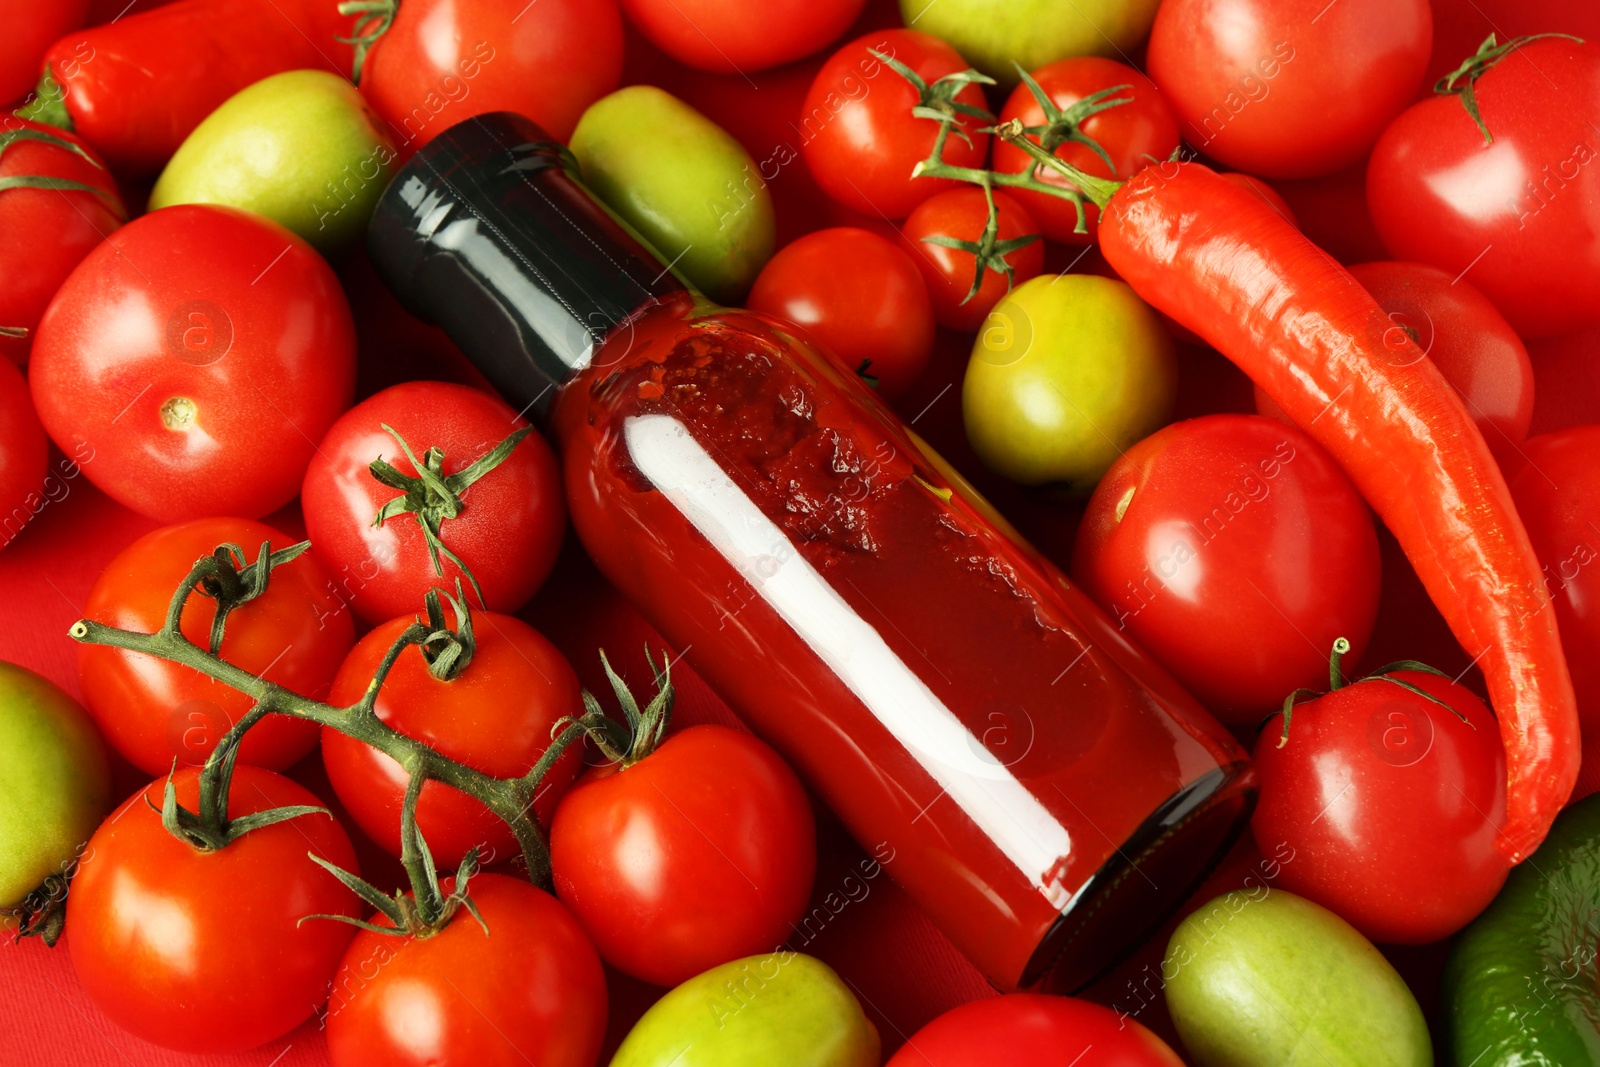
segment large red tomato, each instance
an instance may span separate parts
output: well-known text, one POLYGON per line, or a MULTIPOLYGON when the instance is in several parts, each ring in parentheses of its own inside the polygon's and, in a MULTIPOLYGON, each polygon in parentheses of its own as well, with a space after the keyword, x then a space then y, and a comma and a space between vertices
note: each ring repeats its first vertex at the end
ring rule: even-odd
POLYGON ((799 59, 831 44, 850 27, 863 8, 866 0, 764 0, 760 4, 742 0, 622 0, 622 7, 632 23, 659 48, 688 66, 717 73, 743 75, 799 59))
POLYGON ((294 498, 316 443, 352 399, 355 365, 353 323, 336 276, 308 244, 276 223, 244 211, 209 205, 179 205, 151 213, 113 233, 81 262, 47 309, 33 348, 29 381, 42 423, 69 456, 86 441, 97 454, 84 473, 96 486, 127 507, 167 522, 220 514, 263 517, 294 498))
POLYGON ((44 505, 48 459, 48 441, 34 411, 23 375, 10 362, 0 361, 0 549, 5 548, 44 505))
MULTIPOLYGON (((310 1017, 328 996, 329 983, 355 931, 342 921, 299 921, 311 914, 360 915, 358 898, 308 856, 309 851, 352 873, 357 859, 343 828, 327 813, 305 815, 248 832, 220 850, 203 852, 167 832, 160 816, 164 783, 158 780, 125 801, 91 838, 72 883, 67 904, 68 946, 79 981, 91 1000, 120 1026, 155 1044, 192 1053, 240 1052, 285 1034, 310 1017)), ((234 818, 277 807, 321 803, 300 785, 264 769, 238 766, 229 792, 228 815, 234 818)), ((198 771, 183 768, 175 776, 178 802, 194 812, 198 795, 198 771)))
POLYGON ((1017 1067, 1021 1065, 1060 1065, 1064 1067, 1183 1067, 1183 1062, 1162 1040, 1139 1023, 1108 1008, 1084 1000, 1036 994, 1016 994, 973 1001, 946 1012, 914 1033, 885 1067, 1017 1067))
MULTIPOLYGON (((250 698, 183 666, 123 650, 80 644, 77 656, 85 703, 111 745, 132 763, 151 775, 167 773, 175 758, 180 765, 199 766, 231 726, 253 706, 250 698)), ((355 638, 352 619, 313 552, 274 568, 265 593, 229 613, 220 655, 228 662, 304 696, 322 698, 355 638)), ((88 619, 134 632, 153 633, 161 627, 172 595, 196 561, 226 543, 239 545, 253 564, 264 541, 276 550, 291 546, 293 539, 259 522, 241 519, 205 519, 157 530, 138 540, 112 560, 91 590, 84 614, 88 619)), ((240 761, 282 770, 316 747, 316 724, 271 714, 249 730, 240 749, 240 761)), ((181 630, 190 641, 206 647, 217 602, 198 591, 190 594, 181 617, 181 630)))

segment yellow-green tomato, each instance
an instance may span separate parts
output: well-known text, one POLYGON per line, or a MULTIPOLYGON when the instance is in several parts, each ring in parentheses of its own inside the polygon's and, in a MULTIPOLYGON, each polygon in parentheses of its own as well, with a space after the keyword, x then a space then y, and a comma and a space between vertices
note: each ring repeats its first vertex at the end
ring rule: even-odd
POLYGON ((1124 57, 1148 35, 1160 0, 932 0, 899 0, 907 24, 946 40, 974 66, 1009 87, 1018 83, 1017 65, 1028 72, 1065 57, 1091 54, 1124 57))
POLYGON ((786 1067, 879 1067, 881 1052, 879 1036, 854 996, 835 972, 815 958, 782 949, 770 954, 737 960, 706 971, 671 990, 639 1020, 617 1051, 610 1067, 745 1067, 782 1064, 786 1067))
POLYGON ((225 101, 190 134, 167 164, 150 195, 150 210, 183 203, 215 203, 249 210, 279 222, 326 253, 347 247, 362 238, 376 202, 389 180, 397 154, 359 91, 346 80, 326 71, 300 70, 281 73, 254 83, 225 101))
POLYGON ((81 849, 109 808, 110 787, 107 757, 103 742, 87 713, 66 693, 43 677, 16 665, 0 662, 0 930, 15 926, 15 908, 52 875, 68 876, 81 849))
POLYGON ((1224 893, 1185 919, 1173 933, 1163 965, 1167 1005, 1190 1062, 1198 1067, 1431 1067, 1433 1060, 1428 1029, 1413 994, 1379 951, 1348 923, 1321 906, 1281 890, 1224 893))
POLYGON ((1124 283, 1092 275, 1043 275, 1019 286, 997 304, 980 328, 963 384, 963 412, 969 443, 986 466, 1009 479, 1025 485, 1062 484, 1079 493, 1088 493, 1122 451, 1165 424, 1175 395, 1177 370, 1172 342, 1156 313, 1124 283))
POLYGON ((732 136, 689 105, 658 88, 643 85, 626 87, 597 101, 583 114, 569 144, 588 186, 654 247, 655 251, 692 285, 721 303, 739 302, 775 249, 775 220, 771 197, 753 159, 732 136))

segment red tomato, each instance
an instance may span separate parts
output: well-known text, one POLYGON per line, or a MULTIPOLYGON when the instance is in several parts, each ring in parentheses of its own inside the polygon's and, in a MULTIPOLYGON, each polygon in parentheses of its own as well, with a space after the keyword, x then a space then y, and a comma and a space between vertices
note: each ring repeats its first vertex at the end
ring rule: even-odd
MULTIPOLYGON (((476 646, 469 666, 449 682, 434 678, 419 647, 402 653, 380 691, 374 712, 388 725, 479 771, 501 778, 525 775, 549 746, 553 724, 565 716, 584 713, 577 676, 561 653, 534 629, 515 617, 476 611, 470 616, 476 646)), ((331 729, 322 730, 323 761, 334 790, 360 828, 392 854, 399 856, 401 807, 410 775, 391 757, 331 729)), ((440 865, 454 867, 475 844, 483 864, 517 854, 516 840, 505 823, 476 800, 448 786, 432 781, 425 784, 416 809, 419 829, 440 865)), ((375 628, 351 650, 335 680, 328 700, 337 705, 353 704, 362 696, 389 647, 416 618, 408 615, 375 628)), ((547 826, 559 798, 579 771, 579 747, 573 747, 552 766, 535 801, 535 815, 547 826)))
POLYGON ((1282 195, 1265 182, 1251 175, 1235 172, 1223 172, 1218 175, 1255 193, 1265 200, 1291 224, 1298 228, 1298 220, 1287 202, 1282 195))
MULTIPOLYGON (((249 698, 184 666, 104 646, 79 645, 78 662, 85 703, 108 740, 128 760, 149 774, 166 774, 176 758, 181 765, 201 765, 225 732, 253 706, 249 698)), ((321 699, 354 640, 354 625, 315 554, 309 552, 274 569, 265 593, 229 613, 220 655, 228 662, 297 693, 321 699)), ((276 550, 290 546, 295 540, 261 523, 243 519, 204 519, 156 530, 134 542, 107 565, 90 592, 85 618, 135 632, 154 633, 163 623, 170 598, 195 562, 226 542, 244 547, 247 560, 254 563, 265 540, 276 550)), ((271 714, 245 734, 239 761, 283 770, 316 746, 316 724, 271 714)), ((216 601, 195 591, 182 611, 181 630, 192 643, 207 646, 216 601)))
POLYGON ((351 401, 355 371, 353 323, 336 277, 312 247, 276 223, 243 211, 208 205, 179 205, 151 213, 118 230, 88 255, 62 286, 45 314, 32 353, 31 388, 42 422, 54 441, 69 455, 87 441, 98 457, 84 472, 103 492, 132 509, 167 522, 212 515, 265 516, 294 498, 317 441, 351 401))
POLYGON ((541 0, 526 4, 492 0, 406 0, 389 28, 367 54, 359 85, 403 154, 409 154, 446 128, 475 115, 504 110, 526 115, 563 143, 568 139, 587 106, 617 87, 622 72, 623 44, 622 22, 615 0, 541 0))
MULTIPOLYGON (((1089 95, 1117 86, 1131 87, 1112 96, 1130 101, 1098 113, 1079 124, 1080 133, 1097 141, 1111 158, 1111 168, 1088 145, 1066 140, 1055 149, 1054 155, 1091 175, 1125 180, 1153 161, 1167 160, 1180 143, 1176 118, 1154 84, 1136 69, 1102 57, 1084 56, 1059 60, 1031 73, 1053 103, 1064 111, 1089 95)), ((1099 208, 1085 199, 1086 234, 1076 234, 1077 212, 1072 202, 1029 189, 1007 190, 1034 216, 1050 240, 1081 245, 1094 243, 1099 208)), ((1044 110, 1027 85, 1020 83, 1007 100, 999 121, 1018 119, 1028 128, 1047 122, 1044 110)), ((995 145, 993 167, 999 173, 1026 172, 1033 159, 1016 146, 1001 141, 995 145)), ((1075 189, 1075 185, 1053 170, 1035 164, 1035 178, 1050 184, 1075 189)))
POLYGON ((586 773, 564 798, 551 825, 550 848, 557 894, 578 918, 608 964, 645 981, 669 987, 727 961, 770 950, 785 941, 808 900, 815 871, 815 832, 808 799, 796 776, 771 748, 748 733, 716 725, 699 725, 672 734, 651 754, 630 766, 607 765, 586 773))
MULTIPOLYGON (((361 931, 351 943, 333 983, 326 1020, 328 1052, 334 1067, 363 1067, 378 1063, 400 1067, 593 1067, 606 1031, 607 992, 600 960, 569 912, 548 894, 516 878, 481 873, 470 880, 468 891, 490 933, 463 908, 442 931, 421 939, 361 931)), ((371 920, 382 926, 392 925, 381 914, 371 920)), ((453 878, 443 882, 444 893, 453 891, 453 878)))
MULTIPOLYGON (((976 331, 992 308, 1014 287, 1042 273, 1044 262, 1044 241, 1035 241, 1006 255, 1015 275, 1010 284, 1004 274, 994 269, 986 269, 980 290, 968 301, 977 264, 973 253, 928 242, 929 237, 951 238, 969 242, 978 242, 989 219, 988 206, 983 189, 965 186, 937 194, 920 204, 907 220, 902 231, 932 298, 934 317, 941 326, 969 333, 976 331)), ((998 242, 1040 232, 1030 212, 1006 193, 993 193, 998 213, 998 242)))
MULTIPOLYGON (((466 386, 437 382, 408 382, 387 389, 349 410, 327 433, 306 472, 302 496, 308 534, 338 578, 341 592, 362 619, 375 623, 420 611, 427 591, 437 586, 450 590, 459 577, 473 603, 478 603, 471 584, 454 562, 441 553, 442 576, 435 571, 423 530, 414 514, 391 515, 380 527, 372 524, 381 506, 403 493, 376 480, 368 467, 382 457, 408 477, 417 472, 385 425, 397 431, 420 460, 434 447, 443 451, 442 475, 449 476, 471 465, 528 423, 499 398, 466 386)), ((440 523, 440 538, 476 578, 489 610, 513 613, 533 596, 552 568, 565 531, 565 509, 557 461, 547 442, 535 431, 519 442, 507 458, 461 493, 459 514, 440 523)))
MULTIPOLYGON (((862 36, 839 49, 820 69, 806 97, 796 128, 805 160, 816 181, 831 198, 861 213, 893 219, 903 218, 928 197, 957 185, 952 179, 912 178, 914 166, 931 156, 940 123, 911 114, 919 95, 912 85, 870 53, 877 50, 909 67, 929 84, 943 76, 968 69, 969 65, 954 48, 934 36, 910 29, 889 29, 862 36)), ((943 159, 953 166, 982 167, 987 156, 989 135, 975 132, 986 123, 968 116, 962 120, 972 144, 952 133, 945 144, 943 159)), ((958 102, 980 108, 987 106, 981 88, 972 84, 956 96, 958 102)))
POLYGON ((53 0, 44 4, 17 0, 0 0, 0 22, 7 30, 0 38, 0 103, 16 100, 34 88, 39 78, 44 53, 59 37, 84 24, 90 5, 89 0, 53 0))
POLYGON ((1182 1067, 1183 1061, 1158 1037, 1137 1022, 1110 1009, 1084 1000, 1037 994, 1014 994, 973 1001, 948 1011, 917 1031, 885 1065, 889 1067, 1015 1067, 1026 1064, 1057 1065, 1064 1067, 1182 1067))
POLYGON ((1380 584, 1379 548, 1369 509, 1331 458, 1303 430, 1257 416, 1226 414, 1175 423, 1138 443, 1113 464, 1088 504, 1074 550, 1072 574, 1091 596, 1223 721, 1240 730, 1251 729, 1292 691, 1326 678, 1328 648, 1341 636, 1362 648, 1375 622, 1380 584))
POLYGON ((1295 707, 1283 747, 1281 718, 1266 724, 1253 751, 1261 793, 1251 827, 1264 853, 1288 846, 1294 858, 1281 866, 1281 887, 1327 906, 1375 942, 1419 944, 1443 939, 1469 922, 1495 897, 1509 870, 1493 839, 1505 816, 1506 760, 1493 715, 1471 691, 1435 675, 1407 670, 1395 675, 1446 702, 1451 711, 1387 681, 1365 680, 1295 707))
POLYGON ((33 408, 24 378, 14 365, 0 359, 0 549, 4 549, 44 505, 44 494, 48 463, 48 442, 33 408))
POLYGON ((800 59, 834 42, 851 26, 865 5, 865 0, 768 0, 756 5, 745 0, 622 0, 622 7, 631 22, 656 46, 687 66, 722 74, 746 74, 800 59))
POLYGON ((867 376, 885 398, 893 399, 906 391, 925 369, 935 340, 933 310, 925 283, 915 263, 892 242, 866 230, 846 227, 811 232, 783 248, 769 261, 755 281, 746 306, 803 327, 807 334, 834 355, 846 370, 867 376))
POLYGON ((19 364, 26 363, 34 335, 49 302, 63 282, 88 253, 123 222, 126 214, 115 182, 97 155, 82 140, 67 132, 6 115, 0 137, 0 182, 27 176, 63 179, 91 186, 100 192, 18 187, 0 191, 0 231, 9 236, 0 251, 0 276, 6 283, 0 290, 0 354, 19 364), (38 133, 73 146, 68 148, 29 137, 38 133))
MULTIPOLYGON (((204 853, 166 832, 160 820, 164 781, 156 781, 124 802, 92 836, 74 878, 67 904, 68 946, 79 981, 91 1000, 121 1027, 155 1044, 192 1053, 240 1052, 287 1033, 312 1015, 328 996, 329 983, 355 931, 347 923, 328 920, 299 923, 308 914, 360 915, 358 898, 309 858, 309 851, 352 873, 357 859, 346 833, 329 814, 310 814, 248 832, 223 849, 204 853)), ((264 769, 238 766, 229 795, 229 818, 287 805, 319 805, 321 801, 298 784, 264 769)), ((198 771, 184 768, 175 774, 177 800, 192 812, 198 801, 198 771)))
POLYGON ((1592 206, 1600 200, 1600 168, 1592 123, 1600 93, 1600 45, 1547 38, 1522 47, 1477 79, 1474 92, 1483 122, 1494 138, 1488 145, 1458 97, 1443 94, 1411 106, 1389 126, 1373 151, 1367 174, 1367 195, 1374 223, 1393 258, 1430 263, 1454 277, 1467 276, 1525 338, 1567 333, 1600 321, 1600 225, 1592 206))
POLYGON ((1166 0, 1158 10, 1147 51, 1150 74, 1178 115, 1184 139, 1207 156, 1226 165, 1269 178, 1303 178, 1327 174, 1360 160, 1388 123, 1416 94, 1431 51, 1432 19, 1428 0, 1189 0, 1166 0))

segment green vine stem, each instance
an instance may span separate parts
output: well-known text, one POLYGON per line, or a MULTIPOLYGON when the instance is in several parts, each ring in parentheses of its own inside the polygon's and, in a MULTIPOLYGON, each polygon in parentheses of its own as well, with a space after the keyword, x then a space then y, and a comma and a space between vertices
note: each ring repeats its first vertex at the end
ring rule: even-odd
POLYGON ((351 78, 352 82, 359 85, 370 50, 390 28, 397 13, 398 0, 348 0, 338 5, 337 11, 342 16, 357 15, 350 37, 337 37, 337 41, 352 45, 354 50, 351 78))
POLYGON ((1480 45, 1476 52, 1452 72, 1440 78, 1434 85, 1434 93, 1441 95, 1457 95, 1483 137, 1486 145, 1493 143, 1493 136, 1480 114, 1475 95, 1476 80, 1514 51, 1534 41, 1547 38, 1563 39, 1583 44, 1583 39, 1567 34, 1547 33, 1518 37, 1501 44, 1497 44, 1497 34, 1491 33, 1480 45))
POLYGON ((1290 725, 1295 706, 1302 700, 1314 700, 1352 685, 1368 682, 1381 682, 1396 685, 1425 700, 1448 710, 1470 728, 1476 729, 1475 724, 1464 714, 1445 701, 1411 682, 1394 676, 1396 672, 1405 671, 1425 673, 1455 682, 1442 671, 1416 660, 1401 660, 1387 664, 1352 682, 1343 673, 1342 660, 1353 648, 1347 638, 1341 636, 1334 641, 1329 658, 1329 690, 1325 693, 1305 688, 1296 689, 1287 696, 1278 714, 1283 718, 1282 730, 1277 747, 1282 748, 1288 742, 1290 725))

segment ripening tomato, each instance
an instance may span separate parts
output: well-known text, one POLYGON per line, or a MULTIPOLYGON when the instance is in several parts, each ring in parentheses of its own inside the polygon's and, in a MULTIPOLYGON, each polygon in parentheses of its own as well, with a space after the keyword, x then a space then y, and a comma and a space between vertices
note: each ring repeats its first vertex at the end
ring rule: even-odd
POLYGON ((932 305, 922 275, 907 253, 886 238, 859 228, 843 227, 811 232, 781 249, 764 267, 748 297, 747 307, 799 325, 848 371, 863 374, 888 400, 899 396, 913 384, 926 367, 934 342, 934 321, 932 305))
POLYGON ((70 456, 85 442, 95 449, 96 461, 83 467, 86 476, 107 495, 135 511, 169 522, 214 515, 266 516, 294 498, 317 441, 352 400, 355 369, 354 329, 349 309, 334 273, 307 243, 277 224, 243 211, 211 205, 181 205, 150 213, 113 233, 83 260, 57 293, 40 325, 31 356, 30 385, 41 420, 52 438, 70 456))
POLYGON ((416 468, 386 426, 396 432, 423 463, 432 448, 443 452, 438 472, 446 479, 472 466, 529 424, 501 399, 471 387, 438 382, 407 382, 387 389, 353 407, 329 429, 306 472, 301 495, 308 534, 339 583, 340 592, 363 620, 376 623, 422 610, 425 594, 436 586, 449 590, 460 579, 471 601, 498 612, 515 612, 533 596, 552 568, 565 531, 565 508, 555 453, 536 430, 527 434, 500 463, 454 493, 454 501, 430 492, 427 509, 441 542, 437 571, 419 512, 391 514, 380 526, 373 523, 382 507, 406 492, 377 480, 368 468, 381 457, 403 476, 416 479, 416 468))
POLYGON ((885 1067, 1011 1067, 1022 1064, 1059 1064, 1063 1067, 1182 1067, 1183 1062, 1162 1040, 1136 1021, 1100 1005, 1080 999, 1037 994, 1014 994, 972 1001, 944 1013, 914 1033, 885 1067))
MULTIPOLYGON (((1078 56, 1057 61, 1031 73, 1033 79, 1059 109, 1066 111, 1089 95, 1118 86, 1127 87, 1109 98, 1128 101, 1097 113, 1076 125, 1077 131, 1097 142, 1110 158, 1111 166, 1086 144, 1065 139, 1054 149, 1055 156, 1091 175, 1126 180, 1153 161, 1167 160, 1180 143, 1176 118, 1153 82, 1138 70, 1113 60, 1092 56, 1078 56)), ((1085 198, 1086 234, 1076 233, 1077 211, 1070 201, 1030 190, 1014 189, 1007 192, 1023 204, 1051 240, 1079 245, 1094 243, 1099 209, 1085 198)), ((994 170, 1000 173, 1024 173, 1033 164, 1035 177, 1048 184, 1075 189, 1070 181, 1048 167, 1036 164, 1020 147, 999 141, 994 148, 994 170)), ((1013 90, 1000 116, 1001 123, 1018 118, 1026 128, 1046 123, 1045 111, 1026 83, 1013 90)))
MULTIPOLYGON (((446 756, 498 778, 527 774, 550 744, 552 728, 559 719, 584 713, 577 677, 563 655, 535 629, 515 617, 488 612, 471 613, 472 649, 468 665, 448 681, 434 677, 419 646, 402 651, 379 692, 374 709, 378 718, 400 732, 424 742, 446 756)), ((322 756, 331 784, 354 821, 374 840, 397 857, 400 853, 401 807, 410 776, 394 759, 329 727, 322 734, 322 756)), ((517 854, 516 840, 504 822, 476 800, 440 782, 426 782, 417 806, 417 825, 440 866, 454 867, 476 845, 484 864, 517 854)), ((334 682, 329 701, 342 706, 359 701, 393 642, 416 620, 408 615, 375 628, 349 653, 334 682)), ((575 746, 557 760, 544 780, 534 806, 535 815, 547 826, 558 800, 578 772, 581 746, 575 746)))
POLYGON ((36 86, 44 53, 59 37, 84 24, 90 8, 90 0, 56 0, 43 4, 6 0, 0 6, 0 16, 7 30, 0 38, 0 101, 15 101, 36 86))
POLYGON ((48 472, 48 441, 33 407, 23 375, 8 361, 0 360, 0 550, 9 545, 43 506, 46 477, 48 472))
POLYGON ((865 6, 865 0, 766 0, 758 5, 742 0, 622 0, 622 7, 631 22, 657 47, 686 65, 715 73, 743 75, 800 59, 832 43, 850 27, 865 6))
MULTIPOLYGON (((905 217, 921 202, 940 191, 957 187, 952 179, 912 178, 912 170, 931 155, 939 129, 939 122, 911 114, 919 95, 911 83, 871 54, 875 51, 901 62, 929 84, 946 75, 966 70, 969 65, 949 44, 926 33, 907 29, 889 29, 859 37, 839 49, 822 67, 808 92, 796 127, 805 161, 821 189, 841 204, 868 215, 896 219, 905 217)), ((960 119, 969 141, 951 133, 944 147, 943 160, 953 166, 982 167, 987 156, 989 135, 977 132, 986 123, 968 115, 960 119)), ((955 97, 956 102, 981 109, 986 106, 980 86, 970 84, 955 97)))
MULTIPOLYGON (((185 666, 110 647, 84 644, 77 651, 85 703, 113 748, 150 775, 167 773, 175 758, 180 765, 201 765, 220 739, 253 706, 250 698, 185 666)), ((314 553, 310 551, 274 569, 265 592, 229 613, 220 652, 225 661, 314 700, 323 697, 355 638, 352 619, 314 553)), ((243 548, 248 562, 254 563, 264 541, 275 550, 290 547, 294 540, 263 523, 242 519, 205 519, 157 530, 134 542, 107 565, 92 589, 84 611, 87 619, 137 632, 154 633, 162 626, 171 596, 197 560, 230 542, 243 548)), ((279 769, 287 768, 315 747, 318 731, 316 724, 271 714, 249 730, 241 746, 239 761, 279 769)), ((207 646, 216 602, 198 591, 191 593, 182 611, 181 630, 190 641, 207 646)))
MULTIPOLYGON (((968 299, 975 277, 977 260, 971 251, 933 243, 929 237, 978 243, 990 218, 984 190, 969 185, 936 194, 917 206, 901 230, 932 297, 934 317, 941 326, 968 333, 975 332, 995 305, 1014 288, 1041 274, 1044 264, 1044 245, 1040 239, 1004 254, 1015 275, 1010 280, 992 263, 984 273, 979 290, 968 299)), ((1030 212, 1007 193, 993 192, 998 215, 997 242, 1006 242, 1040 232, 1030 212)))
MULTIPOLYGON (((355 930, 345 923, 331 920, 299 921, 311 914, 360 915, 358 898, 308 856, 309 852, 353 873, 357 857, 347 835, 329 813, 308 814, 247 832, 222 849, 203 852, 164 829, 160 812, 165 782, 159 780, 132 795, 95 832, 80 863, 67 900, 68 947, 79 981, 90 999, 118 1025, 157 1045, 192 1053, 240 1052, 285 1034, 310 1017, 328 996, 329 984, 355 930)), ((268 770, 237 766, 227 802, 230 819, 289 805, 321 805, 315 796, 296 783, 268 770)), ((177 770, 175 781, 178 802, 194 812, 198 795, 198 771, 177 770)))

